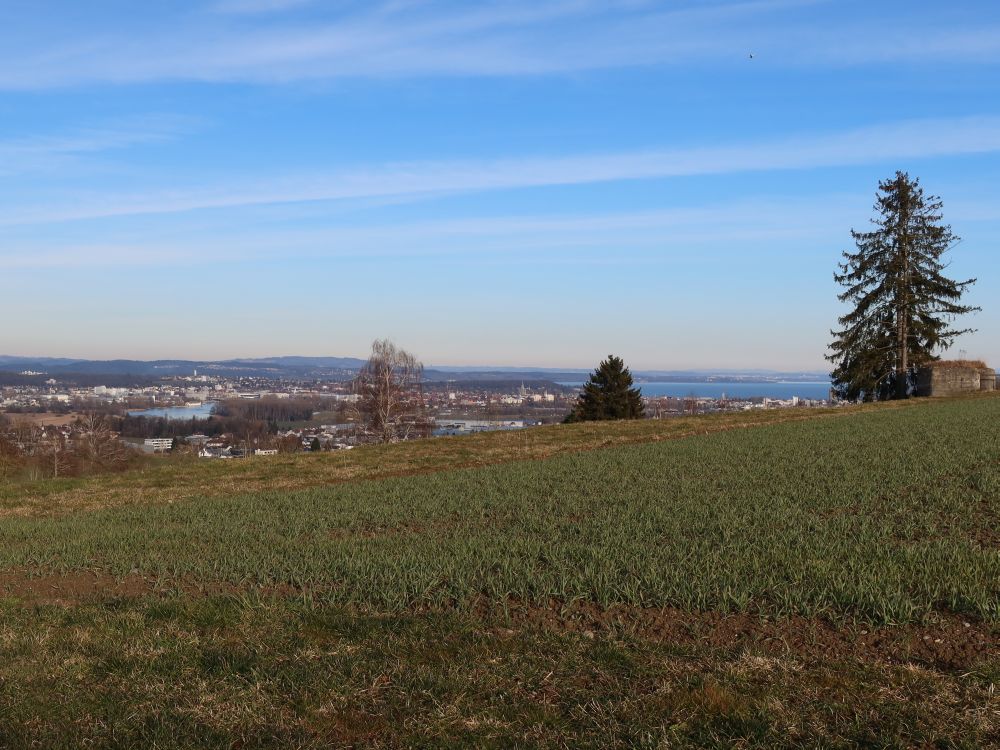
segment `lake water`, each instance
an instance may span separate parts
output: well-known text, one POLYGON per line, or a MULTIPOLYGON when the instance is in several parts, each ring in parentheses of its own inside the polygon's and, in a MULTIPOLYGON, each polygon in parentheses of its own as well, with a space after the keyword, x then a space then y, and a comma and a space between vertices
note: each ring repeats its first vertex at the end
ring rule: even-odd
POLYGON ((139 416, 151 418, 164 418, 171 421, 178 420, 205 419, 210 418, 214 402, 206 402, 198 406, 154 408, 142 410, 131 410, 128 412, 129 416, 139 416))
MULTIPOLYGON (((636 384, 644 397, 666 397, 682 398, 690 396, 718 399, 724 395, 729 398, 769 398, 786 400, 796 396, 800 398, 821 400, 829 398, 830 382, 773 382, 759 383, 714 381, 690 383, 676 382, 652 382, 636 384)), ((582 387, 583 382, 559 384, 569 387, 582 387)))

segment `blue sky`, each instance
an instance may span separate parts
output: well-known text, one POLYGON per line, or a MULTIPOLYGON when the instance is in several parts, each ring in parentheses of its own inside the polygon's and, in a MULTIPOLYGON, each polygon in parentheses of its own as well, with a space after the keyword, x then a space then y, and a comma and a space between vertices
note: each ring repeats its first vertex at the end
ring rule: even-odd
POLYGON ((612 351, 637 368, 733 368, 827 369, 823 356, 840 308, 831 274, 854 228, 866 226, 878 181, 906 169, 944 201, 945 217, 964 240, 951 255, 953 277, 980 279, 967 300, 984 308, 951 352, 1000 361, 1000 4, 908 2, 568 0, 434 2, 430 0, 93 0, 5 0, 0 6, 0 313, 0 353, 83 357, 202 358, 288 354, 363 356, 373 338, 389 336, 430 363, 589 367, 612 351))

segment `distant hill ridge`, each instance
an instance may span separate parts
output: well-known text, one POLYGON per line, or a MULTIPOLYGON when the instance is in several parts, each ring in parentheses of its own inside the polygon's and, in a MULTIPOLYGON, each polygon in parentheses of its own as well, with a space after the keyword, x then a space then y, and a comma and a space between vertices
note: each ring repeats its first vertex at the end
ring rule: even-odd
MULTIPOLYGON (((97 360, 51 357, 29 357, 0 355, 0 371, 17 372, 27 371, 42 372, 55 376, 72 374, 159 377, 190 375, 196 370, 201 374, 231 377, 256 377, 342 380, 351 377, 364 363, 363 359, 352 357, 329 357, 285 356, 215 360, 185 360, 181 359, 137 360, 127 359, 97 360)), ((452 380, 505 381, 523 379, 527 381, 576 382, 586 380, 589 369, 499 366, 430 366, 425 371, 426 378, 434 383, 452 380)), ((741 370, 715 370, 663 370, 633 371, 637 379, 679 382, 702 382, 708 380, 766 381, 779 379, 796 380, 811 380, 826 379, 826 372, 785 372, 755 369, 741 370)))

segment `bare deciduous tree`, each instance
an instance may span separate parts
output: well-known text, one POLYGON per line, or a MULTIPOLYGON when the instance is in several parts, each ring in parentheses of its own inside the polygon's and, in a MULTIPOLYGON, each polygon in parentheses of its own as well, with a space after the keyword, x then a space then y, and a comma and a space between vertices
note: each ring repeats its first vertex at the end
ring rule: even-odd
POLYGON ((77 449, 81 456, 89 462, 93 468, 106 469, 117 469, 128 463, 132 455, 132 451, 123 443, 119 440, 117 435, 110 427, 106 419, 101 415, 91 412, 80 418, 79 423, 81 434, 77 449))
POLYGON ((427 428, 422 387, 423 366, 413 354, 399 348, 389 339, 373 341, 370 357, 360 370, 354 382, 354 391, 359 397, 357 404, 359 426, 366 437, 377 442, 394 442, 407 439, 427 428))
POLYGON ((30 455, 34 453, 41 442, 44 435, 43 431, 40 427, 26 419, 19 419, 12 424, 11 435, 14 441, 22 453, 30 455))
POLYGON ((48 431, 46 435, 45 450, 47 451, 47 462, 50 469, 51 467, 51 476, 57 478, 61 475, 66 475, 70 466, 70 457, 68 453, 64 435, 58 427, 55 427, 48 431))
POLYGON ((20 466, 22 454, 16 445, 5 435, 6 423, 0 417, 0 480, 5 480, 15 472, 20 466))

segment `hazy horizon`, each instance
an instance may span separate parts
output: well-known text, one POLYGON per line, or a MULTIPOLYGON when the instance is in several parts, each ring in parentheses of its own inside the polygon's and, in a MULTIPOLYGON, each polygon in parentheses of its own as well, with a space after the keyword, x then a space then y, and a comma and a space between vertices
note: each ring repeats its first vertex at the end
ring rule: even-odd
MULTIPOLYGON (((29 356, 0 352, 0 360, 8 358, 29 361, 67 360, 89 362, 135 361, 140 362, 173 361, 208 362, 247 361, 261 361, 302 358, 307 359, 351 359, 362 361, 366 358, 362 355, 342 354, 329 354, 307 355, 296 354, 268 355, 260 357, 246 357, 242 356, 205 358, 179 357, 155 357, 147 359, 124 357, 97 358, 80 356, 40 355, 29 356)), ((452 370, 467 372, 479 369, 500 371, 507 370, 520 372, 535 371, 564 372, 589 372, 598 365, 596 361, 587 365, 559 365, 553 366, 519 362, 511 364, 492 362, 460 362, 456 363, 436 362, 424 362, 425 369, 452 370)), ((637 367, 626 363, 632 371, 649 373, 736 374, 825 374, 830 368, 824 370, 769 368, 745 368, 728 366, 671 368, 661 367, 637 367)))

